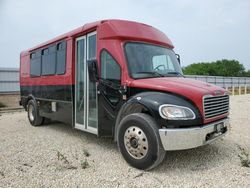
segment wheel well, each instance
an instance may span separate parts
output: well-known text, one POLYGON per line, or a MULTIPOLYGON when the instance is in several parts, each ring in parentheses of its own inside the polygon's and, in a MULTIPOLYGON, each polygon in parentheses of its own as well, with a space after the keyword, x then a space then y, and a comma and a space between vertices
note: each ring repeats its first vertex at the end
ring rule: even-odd
POLYGON ((120 120, 124 118, 126 116, 133 113, 145 113, 151 116, 152 116, 151 112, 144 106, 140 104, 136 103, 134 104, 132 104, 127 107, 121 115, 120 118, 120 120))
POLYGON ((130 104, 127 106, 126 106, 124 110, 121 111, 123 112, 119 112, 117 117, 114 129, 114 139, 116 142, 117 138, 116 138, 117 136, 117 128, 122 119, 128 115, 135 113, 140 113, 149 114, 147 115, 153 116, 149 109, 143 105, 138 103, 133 103, 135 104, 130 104))
POLYGON ((31 100, 35 100, 33 96, 29 95, 25 101, 25 103, 23 105, 26 111, 27 111, 27 106, 29 101, 31 100))

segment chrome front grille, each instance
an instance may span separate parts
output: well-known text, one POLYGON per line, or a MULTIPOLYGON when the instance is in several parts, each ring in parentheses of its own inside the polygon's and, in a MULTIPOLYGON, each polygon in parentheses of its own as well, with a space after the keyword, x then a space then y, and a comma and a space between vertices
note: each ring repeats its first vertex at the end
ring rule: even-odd
POLYGON ((228 113, 229 109, 229 95, 223 95, 221 96, 204 96, 203 100, 203 104, 204 110, 205 119, 213 118, 214 117, 228 113))

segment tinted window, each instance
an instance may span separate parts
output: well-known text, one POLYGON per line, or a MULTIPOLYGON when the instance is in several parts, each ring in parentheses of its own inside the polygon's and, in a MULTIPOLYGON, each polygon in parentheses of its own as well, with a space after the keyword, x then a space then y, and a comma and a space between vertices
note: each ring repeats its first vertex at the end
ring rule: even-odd
POLYGON ((34 59, 36 56, 35 52, 34 54, 33 52, 30 57, 32 58, 30 59, 34 59))
POLYGON ((49 60, 51 72, 53 74, 55 74, 56 70, 56 45, 49 47, 49 60))
POLYGON ((120 83, 121 72, 120 67, 119 65, 111 55, 105 50, 103 50, 101 54, 101 78, 104 79, 110 80, 116 82, 116 83, 120 83))
POLYGON ((49 49, 44 49, 42 52, 42 75, 51 75, 55 74, 55 64, 53 64, 50 62, 50 58, 49 49))
POLYGON ((65 73, 66 61, 66 42, 64 41, 65 42, 58 43, 57 46, 56 58, 57 60, 56 74, 63 74, 65 73))
POLYGON ((33 77, 40 76, 41 74, 41 51, 37 51, 37 52, 31 54, 30 65, 30 75, 33 77))
POLYGON ((56 46, 52 46, 48 48, 43 50, 42 53, 42 75, 53 75, 55 74, 56 66, 56 46))
POLYGON ((95 59, 96 57, 96 34, 91 36, 88 38, 89 47, 88 58, 89 59, 95 59))
POLYGON ((44 49, 43 51, 42 49, 42 55, 48 55, 49 54, 49 50, 48 49, 44 49))

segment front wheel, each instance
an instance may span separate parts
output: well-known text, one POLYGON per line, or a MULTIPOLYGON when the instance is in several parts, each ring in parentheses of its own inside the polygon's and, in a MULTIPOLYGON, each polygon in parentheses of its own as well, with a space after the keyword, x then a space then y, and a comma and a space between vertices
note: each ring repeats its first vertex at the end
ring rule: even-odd
POLYGON ((159 135, 159 128, 152 117, 146 114, 140 113, 136 113, 126 116, 120 123, 118 129, 118 147, 124 158, 130 165, 136 168, 144 170, 149 170, 155 167, 160 164, 163 160, 166 152, 163 148, 159 135))

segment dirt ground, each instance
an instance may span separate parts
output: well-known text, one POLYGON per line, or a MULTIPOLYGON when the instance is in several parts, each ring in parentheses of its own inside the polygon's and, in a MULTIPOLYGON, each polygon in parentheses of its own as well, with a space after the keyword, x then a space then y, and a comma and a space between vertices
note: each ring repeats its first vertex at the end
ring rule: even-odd
POLYGON ((241 152, 238 146, 245 148, 246 152, 250 153, 250 118, 249 114, 250 108, 250 95, 231 96, 230 115, 231 128, 229 133, 223 138, 211 144, 199 148, 182 151, 167 152, 164 162, 157 168, 151 171, 147 172, 135 169, 129 166, 122 157, 117 148, 116 144, 109 138, 99 138, 90 134, 72 129, 68 126, 60 123, 54 123, 38 127, 33 127, 29 124, 26 112, 4 113, 0 115, 0 187, 111 187, 250 187, 250 168, 242 167, 238 156, 241 152))
POLYGON ((7 108, 12 108, 21 107, 19 106, 20 94, 18 93, 14 93, 10 94, 0 94, 0 103, 4 104, 7 108))

